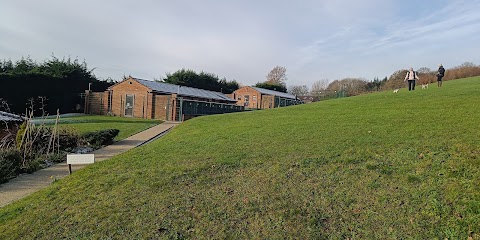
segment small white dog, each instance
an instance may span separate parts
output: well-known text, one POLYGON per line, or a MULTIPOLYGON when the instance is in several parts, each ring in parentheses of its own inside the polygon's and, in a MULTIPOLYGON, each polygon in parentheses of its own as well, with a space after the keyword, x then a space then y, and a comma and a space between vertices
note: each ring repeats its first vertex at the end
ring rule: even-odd
POLYGON ((422 84, 422 89, 428 89, 428 83, 426 84, 422 84))
POLYGON ((395 89, 394 91, 393 89, 393 93, 398 93, 399 89, 395 89))

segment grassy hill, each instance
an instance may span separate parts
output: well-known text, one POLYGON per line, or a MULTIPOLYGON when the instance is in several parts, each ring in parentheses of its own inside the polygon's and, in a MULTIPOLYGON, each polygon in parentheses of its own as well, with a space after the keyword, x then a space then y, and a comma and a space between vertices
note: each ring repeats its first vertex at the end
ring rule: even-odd
POLYGON ((159 238, 276 239, 280 238, 343 239, 466 239, 470 235, 478 239, 480 232, 480 95, 480 77, 445 82, 442 88, 432 86, 427 90, 418 89, 412 92, 402 89, 395 95, 391 91, 278 109, 202 117, 187 121, 159 140, 109 160, 92 165, 20 201, 0 209, 0 239, 19 238, 119 238, 132 239, 159 238))

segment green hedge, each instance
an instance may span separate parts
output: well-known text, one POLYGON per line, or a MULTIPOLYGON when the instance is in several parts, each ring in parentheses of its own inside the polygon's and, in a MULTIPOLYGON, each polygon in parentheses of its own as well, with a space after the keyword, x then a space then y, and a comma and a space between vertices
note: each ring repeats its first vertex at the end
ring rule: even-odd
POLYGON ((93 146, 96 148, 106 145, 112 144, 114 139, 118 134, 121 131, 117 129, 104 129, 106 130, 101 130, 93 132, 89 132, 82 135, 82 138, 88 145, 93 146))
POLYGON ((0 183, 2 183, 15 176, 16 174, 20 169, 22 163, 22 159, 19 151, 15 149, 0 149, 0 183))

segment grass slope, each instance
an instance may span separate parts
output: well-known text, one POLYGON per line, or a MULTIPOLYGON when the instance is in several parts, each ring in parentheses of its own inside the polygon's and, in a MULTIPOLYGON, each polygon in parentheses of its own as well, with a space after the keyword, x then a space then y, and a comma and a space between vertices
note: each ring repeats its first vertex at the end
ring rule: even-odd
POLYGON ((480 77, 446 82, 443 87, 408 92, 403 89, 397 94, 384 92, 279 109, 201 117, 187 121, 159 140, 109 160, 89 166, 39 192, 0 210, 0 238, 86 238, 196 238, 276 239, 280 238, 347 239, 466 239, 469 234, 477 238, 480 231, 480 163, 479 159, 480 127, 480 77))
MULTIPOLYGON (((87 116, 62 117, 59 122, 60 126, 65 127, 76 129, 75 130, 80 133, 83 133, 106 129, 120 129, 119 135, 114 139, 117 141, 124 139, 132 135, 154 126, 160 122, 157 120, 152 120, 133 118, 127 118, 107 116, 99 116, 85 115, 87 116)), ((54 123, 54 119, 49 119, 49 123, 52 124, 54 123)))

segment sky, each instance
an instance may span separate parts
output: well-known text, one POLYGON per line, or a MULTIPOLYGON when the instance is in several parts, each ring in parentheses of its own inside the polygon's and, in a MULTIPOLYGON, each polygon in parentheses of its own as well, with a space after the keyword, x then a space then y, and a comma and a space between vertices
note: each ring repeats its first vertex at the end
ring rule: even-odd
POLYGON ((183 68, 213 73, 228 80, 235 80, 244 85, 251 85, 265 80, 269 71, 276 66, 284 66, 287 70, 287 86, 298 85, 310 86, 317 80, 333 80, 353 77, 371 80, 376 77, 383 78, 400 69, 428 67, 434 70, 442 63, 446 68, 457 66, 465 62, 480 64, 480 0, 355 0, 300 0, 296 1, 276 0, 201 0, 131 0, 68 0, 3 0, 0 9, 0 58, 15 61, 27 56, 39 63, 54 56, 85 60, 96 76, 102 79, 111 78, 118 80, 127 75, 145 79, 158 79, 183 68))

